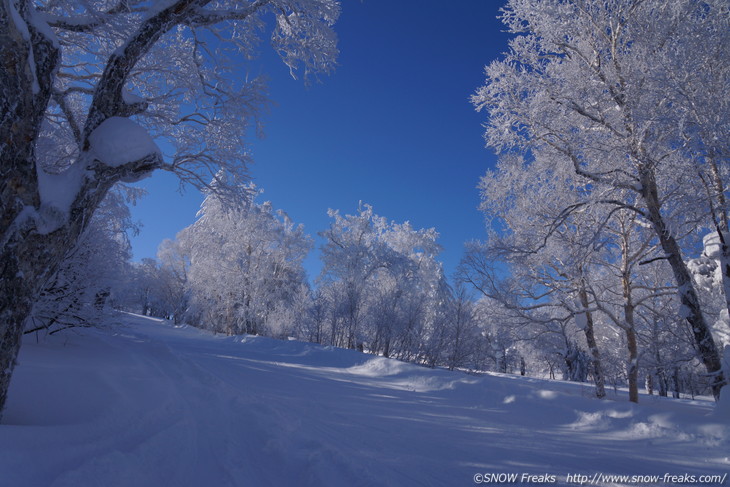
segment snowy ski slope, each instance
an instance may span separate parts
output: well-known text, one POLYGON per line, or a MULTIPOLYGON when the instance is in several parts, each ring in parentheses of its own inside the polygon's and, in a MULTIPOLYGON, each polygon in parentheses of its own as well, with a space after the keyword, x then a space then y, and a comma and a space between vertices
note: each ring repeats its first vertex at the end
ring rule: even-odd
POLYGON ((517 485, 544 480, 556 485, 576 485, 583 480, 594 485, 671 485, 673 481, 708 475, 726 476, 730 469, 730 425, 713 411, 713 402, 683 401, 642 396, 640 405, 629 404, 624 397, 598 402, 585 385, 498 375, 477 376, 426 368, 351 351, 259 337, 221 337, 189 327, 174 327, 168 322, 132 315, 120 315, 121 326, 63 332, 37 343, 32 336, 26 339, 13 380, 8 406, 0 428, 0 486, 38 487, 279 486, 467 486, 501 480, 517 485))

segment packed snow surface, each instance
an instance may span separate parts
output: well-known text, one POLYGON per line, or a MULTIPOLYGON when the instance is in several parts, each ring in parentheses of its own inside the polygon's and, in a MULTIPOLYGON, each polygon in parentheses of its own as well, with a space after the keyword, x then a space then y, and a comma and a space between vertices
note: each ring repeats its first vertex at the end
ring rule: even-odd
MULTIPOLYGON (((709 401, 684 401, 642 396, 640 405, 629 404, 623 396, 601 401, 592 398, 589 386, 503 375, 477 376, 431 369, 352 351, 258 337, 225 337, 144 317, 120 315, 121 325, 59 333, 40 341, 26 337, 10 390, 9 402, 0 429, 0 486, 151 486, 469 486, 491 474, 554 476, 554 485, 575 485, 576 475, 726 475, 730 468, 730 430, 709 401)), ((595 485, 624 485, 602 476, 595 485)))

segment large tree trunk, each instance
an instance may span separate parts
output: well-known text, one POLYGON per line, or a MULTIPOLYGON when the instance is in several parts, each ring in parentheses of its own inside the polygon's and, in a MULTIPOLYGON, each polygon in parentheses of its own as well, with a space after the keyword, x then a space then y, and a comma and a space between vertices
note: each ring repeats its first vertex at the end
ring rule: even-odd
POLYGON ((25 320, 41 287, 60 261, 53 249, 38 245, 38 233, 32 231, 31 213, 40 207, 35 161, 34 146, 51 93, 52 76, 59 59, 59 53, 45 37, 38 34, 31 25, 25 25, 21 19, 27 15, 22 2, 18 8, 11 0, 0 0, 0 118, 0 246, 0 416, 4 407, 10 380, 19 350, 25 320))
POLYGON ((0 342, 0 416, 4 407, 11 376, 16 363, 25 321, 43 286, 56 271, 67 251, 75 244, 97 206, 115 180, 123 176, 121 172, 104 179, 86 180, 72 205, 66 222, 54 231, 40 231, 38 224, 44 217, 39 190, 35 145, 51 95, 54 73, 60 58, 59 51, 48 38, 36 31, 32 22, 26 22, 28 3, 20 1, 17 8, 12 0, 0 0, 0 130, 0 342))
POLYGON ((652 170, 644 168, 640 173, 643 197, 647 206, 648 217, 659 239, 675 278, 684 315, 690 326, 700 358, 711 378, 711 386, 714 397, 718 399, 725 380, 722 369, 720 353, 716 345, 710 329, 702 313, 700 304, 693 280, 684 260, 678 243, 667 227, 660 210, 661 205, 659 200, 655 178, 652 170))
POLYGON ((43 286, 56 270, 65 255, 69 240, 77 237, 81 230, 80 225, 73 225, 59 230, 50 235, 40 235, 32 226, 24 231, 10 231, 9 239, 3 247, 0 256, 0 414, 5 403, 11 375, 13 371, 20 346, 25 321, 43 286))
POLYGON ((15 366, 23 332, 23 324, 31 309, 34 296, 34 290, 28 287, 25 280, 14 276, 19 275, 18 262, 14 255, 9 256, 4 253, 0 258, 0 415, 5 404, 11 376, 15 366))
MULTIPOLYGON (((11 377, 19 350, 25 321, 44 286, 57 270, 67 253, 76 243, 90 220, 93 213, 113 183, 87 182, 73 204, 68 221, 61 227, 49 233, 39 231, 36 218, 31 217, 24 219, 22 214, 12 223, 3 230, 3 242, 0 251, 0 416, 4 407, 11 377)), ((38 189, 34 176, 23 181, 22 192, 31 192, 37 195, 38 189)), ((5 196, 13 193, 3 192, 3 204, 6 204, 5 196)))
MULTIPOLYGON (((0 249, 0 419, 6 400, 10 381, 20 346, 25 321, 44 286, 55 273, 69 250, 74 246, 89 222, 95 210, 113 184, 113 180, 101 181, 86 182, 72 205, 68 220, 59 228, 49 233, 39 231, 34 218, 18 219, 3 230, 3 243, 0 249)), ((38 190, 36 180, 27 180, 23 188, 31 188, 35 194, 38 190)))

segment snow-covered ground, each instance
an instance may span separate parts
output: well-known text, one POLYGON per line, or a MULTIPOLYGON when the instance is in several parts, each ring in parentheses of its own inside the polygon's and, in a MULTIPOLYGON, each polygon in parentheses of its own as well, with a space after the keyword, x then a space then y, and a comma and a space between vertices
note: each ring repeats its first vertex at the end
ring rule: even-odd
POLYGON ((514 484, 527 484, 527 473, 563 486, 585 481, 605 485, 670 485, 681 476, 727 475, 730 470, 730 425, 713 413, 713 403, 642 397, 640 406, 620 400, 594 400, 587 386, 509 376, 472 376, 461 373, 429 369, 351 351, 257 337, 220 337, 189 327, 176 328, 167 322, 131 315, 121 315, 124 326, 63 332, 38 343, 30 336, 23 346, 0 431, 0 486, 134 486, 467 486, 517 475, 514 484), (608 479, 609 474, 660 478, 608 479))

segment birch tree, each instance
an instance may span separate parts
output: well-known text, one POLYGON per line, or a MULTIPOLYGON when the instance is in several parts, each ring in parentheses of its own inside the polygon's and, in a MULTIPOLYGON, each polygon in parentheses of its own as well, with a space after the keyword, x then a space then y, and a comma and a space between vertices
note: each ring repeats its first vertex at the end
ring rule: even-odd
MULTIPOLYGON (((505 156, 500 161, 497 168, 484 176, 480 184, 482 199, 481 208, 489 224, 487 244, 471 246, 460 266, 460 279, 473 285, 484 295, 499 302, 527 327, 541 327, 550 333, 562 334, 560 323, 571 320, 584 336, 586 345, 592 357, 591 371, 596 387, 596 397, 605 397, 604 377, 600 346, 596 338, 595 325, 596 300, 592 288, 592 270, 598 255, 605 253, 605 238, 601 229, 612 215, 603 208, 588 205, 585 196, 590 184, 587 179, 555 164, 551 158, 541 158, 532 162, 518 156, 505 156)), ((566 358, 570 352, 569 342, 564 353, 566 358)))
MULTIPOLYGON (((486 68, 486 83, 472 98, 476 106, 489 112, 486 135, 487 144, 501 151, 520 150, 534 158, 549 157, 592 183, 590 193, 593 203, 631 210, 652 228, 674 275, 684 315, 692 331, 700 359, 713 379, 713 392, 717 398, 724 381, 717 343, 703 313, 679 240, 684 225, 707 224, 710 207, 695 196, 703 189, 697 174, 712 174, 712 166, 728 160, 727 102, 713 104, 712 99, 730 89, 730 13, 726 0, 664 2, 660 0, 509 0, 501 18, 516 36, 511 42, 509 52, 486 68)), ((726 185, 723 172, 717 172, 721 184, 710 191, 714 204, 724 205, 722 194, 726 185)))

